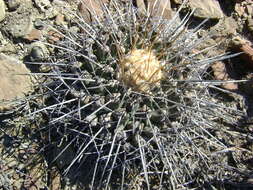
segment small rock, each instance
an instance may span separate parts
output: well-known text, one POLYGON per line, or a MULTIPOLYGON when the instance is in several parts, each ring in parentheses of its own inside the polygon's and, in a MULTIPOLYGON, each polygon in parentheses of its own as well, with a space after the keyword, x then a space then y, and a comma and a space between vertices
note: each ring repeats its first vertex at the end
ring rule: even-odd
POLYGON ((6 14, 5 10, 6 6, 3 0, 0 0, 0 22, 4 20, 6 14))
POLYGON ((34 0, 36 7, 37 7, 40 9, 38 10, 44 13, 51 7, 51 4, 49 0, 34 0))
POLYGON ((76 33, 80 32, 80 28, 76 26, 73 26, 69 28, 69 32, 74 34, 78 34, 76 33))
POLYGON ((109 1, 107 0, 92 0, 94 1, 87 0, 83 0, 83 1, 79 3, 78 8, 79 12, 83 18, 87 23, 90 23, 94 21, 94 14, 97 18, 98 17, 102 16, 103 13, 102 8, 102 4, 100 3, 106 3, 109 1))
POLYGON ((43 60, 44 56, 43 52, 41 48, 42 47, 36 46, 34 47, 33 47, 31 51, 30 58, 32 61, 38 61, 43 60))
POLYGON ((54 43, 58 41, 63 38, 63 35, 59 33, 55 32, 57 31, 51 30, 49 31, 48 32, 48 42, 50 43, 54 43))
POLYGON ((26 39, 30 41, 36 40, 40 40, 42 36, 42 35, 41 31, 36 29, 32 29, 30 33, 25 36, 24 39, 26 39))
POLYGON ((9 53, 16 54, 17 53, 17 49, 16 48, 13 44, 9 43, 7 43, 2 47, 0 49, 1 54, 2 53, 6 53, 11 54, 9 53))
MULTIPOLYGON (((25 65, 21 63, 17 60, 11 57, 7 56, 3 54, 0 54, 0 74, 1 78, 0 83, 0 90, 1 88, 0 95, 0 100, 12 100, 16 98, 21 97, 30 90, 31 85, 31 81, 29 76, 25 75, 17 75, 20 74, 28 74, 29 70, 25 67, 25 65)), ((8 108, 8 105, 2 105, 4 106, 0 106, 0 111, 8 108)))
POLYGON ((191 8, 191 9, 195 9, 194 16, 201 18, 208 18, 215 19, 219 19, 224 17, 224 15, 220 6, 219 2, 216 0, 204 0, 206 1, 200 0, 191 0, 190 2, 189 0, 189 4, 191 8))
POLYGON ((42 21, 39 19, 35 19, 34 23, 34 27, 39 30, 42 30, 44 28, 44 24, 43 21, 42 21))
POLYGON ((224 30, 220 32, 223 33, 225 35, 236 34, 236 29, 238 28, 237 23, 234 19, 233 17, 226 17, 224 20, 224 24, 223 28, 224 30))
POLYGON ((32 48, 30 54, 30 60, 33 61, 41 61, 45 59, 49 54, 49 53, 46 47, 43 43, 39 42, 35 42, 31 44, 32 48))
POLYGON ((15 11, 20 5, 20 0, 8 0, 7 2, 8 10, 11 11, 15 11))
POLYGON ((63 14, 58 14, 55 19, 55 24, 58 25, 62 25, 67 24, 65 22, 65 18, 63 14))
POLYGON ((45 12, 45 18, 52 19, 58 15, 59 13, 59 12, 56 7, 52 7, 48 9, 49 10, 45 12))
POLYGON ((23 37, 30 33, 33 28, 33 24, 32 20, 33 20, 32 14, 28 12, 24 12, 20 14, 21 13, 14 12, 8 17, 8 21, 6 17, 6 22, 9 23, 5 26, 5 30, 15 38, 23 37))
MULTIPOLYGON (((224 39, 224 36, 235 35, 236 33, 236 29, 237 31, 238 27, 237 23, 233 17, 225 17, 225 18, 220 20, 212 29, 213 29, 214 32, 215 30, 215 36, 218 37, 222 37, 220 38, 224 39)), ((220 41, 220 39, 216 39, 219 40, 216 42, 220 41)))

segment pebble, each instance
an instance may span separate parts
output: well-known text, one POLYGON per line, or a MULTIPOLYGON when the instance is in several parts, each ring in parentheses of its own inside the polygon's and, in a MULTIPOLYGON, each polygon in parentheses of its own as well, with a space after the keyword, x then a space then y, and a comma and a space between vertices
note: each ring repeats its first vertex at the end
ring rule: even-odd
POLYGON ((8 0, 7 2, 8 10, 11 11, 15 11, 20 5, 20 0, 8 0))
POLYGON ((204 0, 206 1, 200 0, 192 0, 188 2, 192 10, 195 9, 194 16, 195 16, 199 18, 204 18, 219 19, 224 17, 224 15, 219 3, 217 0, 204 0))
POLYGON ((58 25, 65 25, 68 23, 65 22, 65 18, 63 14, 58 14, 55 19, 55 24, 58 25))
MULTIPOLYGON (((0 74, 1 78, 0 83, 0 87, 1 91, 0 92, 0 100, 12 100, 16 98, 16 97, 20 97, 24 96, 24 93, 28 92, 29 89, 30 91, 30 86, 31 82, 29 76, 21 75, 16 75, 19 74, 26 74, 30 72, 28 70, 23 63, 19 63, 19 61, 12 57, 2 54, 0 54, 0 74)), ((0 109, 1 110, 2 105, 0 109)))
POLYGON ((13 12, 9 18, 8 16, 8 26, 7 24, 5 30, 15 38, 24 37, 32 31, 33 27, 33 21, 32 23, 33 18, 31 14, 29 12, 22 14, 16 13, 18 12, 13 12))
MULTIPOLYGON (((220 41, 219 37, 224 38, 224 36, 235 35, 236 35, 236 31, 238 27, 237 23, 234 19, 233 17, 225 17, 225 18, 220 20, 213 28, 212 30, 215 31, 216 35, 217 39, 216 37, 216 42, 214 43, 218 43, 218 41, 220 41)), ((213 43, 212 45, 214 45, 213 43)))
POLYGON ((6 15, 5 9, 6 7, 5 2, 2 0, 0 0, 0 22, 4 20, 6 15))
POLYGON ((31 44, 32 48, 30 54, 30 60, 33 61, 41 61, 45 59, 48 55, 49 53, 46 47, 43 43, 39 42, 35 42, 31 44))
POLYGON ((49 30, 47 34, 48 36, 48 40, 50 43, 54 43, 58 41, 63 38, 62 34, 58 33, 57 32, 53 30, 49 30))
POLYGON ((51 4, 49 0, 34 0, 36 7, 38 7, 39 10, 44 13, 45 12, 51 7, 51 4))
POLYGON ((43 29, 45 25, 41 19, 35 19, 34 23, 34 27, 39 30, 42 30, 43 29))
POLYGON ((42 35, 41 31, 36 29, 32 29, 30 33, 25 36, 24 38, 30 41, 39 40, 41 39, 42 35))
MULTIPOLYGON (((101 0, 93 0, 92 2, 89 0, 84 0, 78 4, 78 10, 80 14, 87 23, 94 21, 94 17, 91 15, 97 15, 102 16, 103 10, 102 12, 101 0)), ((107 3, 109 1, 107 0, 102 0, 103 3, 107 3)))

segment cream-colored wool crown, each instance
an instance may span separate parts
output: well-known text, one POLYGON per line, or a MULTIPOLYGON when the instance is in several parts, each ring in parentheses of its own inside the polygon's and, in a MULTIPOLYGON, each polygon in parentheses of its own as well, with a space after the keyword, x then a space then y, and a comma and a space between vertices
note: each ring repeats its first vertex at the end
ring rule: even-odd
POLYGON ((120 69, 119 72, 119 79, 126 85, 132 88, 137 91, 145 93, 150 92, 151 89, 155 86, 159 86, 160 84, 161 79, 163 78, 163 74, 161 62, 158 59, 153 51, 146 49, 134 49, 122 59, 119 62, 120 69))

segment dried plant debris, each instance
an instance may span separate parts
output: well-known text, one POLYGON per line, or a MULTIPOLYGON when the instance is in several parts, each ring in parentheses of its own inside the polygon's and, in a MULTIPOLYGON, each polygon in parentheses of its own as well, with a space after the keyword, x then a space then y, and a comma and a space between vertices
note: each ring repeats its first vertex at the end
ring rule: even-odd
MULTIPOLYGON (((122 1, 112 0, 107 3, 101 3, 101 11, 95 11, 92 7, 87 7, 93 14, 89 21, 70 11, 71 20, 68 27, 59 25, 51 26, 51 30, 61 37, 56 40, 44 43, 49 47, 51 54, 47 61, 38 63, 40 72, 32 73, 37 79, 34 92, 23 101, 23 112, 25 120, 32 123, 31 131, 40 135, 39 140, 44 145, 43 149, 49 165, 56 164, 65 177, 82 188, 97 189, 171 189, 198 188, 215 185, 214 181, 236 179, 242 171, 230 163, 232 149, 226 138, 235 134, 227 132, 227 128, 233 128, 245 114, 244 110, 239 106, 230 104, 225 100, 219 98, 218 93, 214 93, 210 89, 220 90, 216 85, 225 81, 216 81, 208 71, 212 63, 236 56, 236 54, 223 54, 212 57, 201 58, 209 48, 198 50, 199 45, 206 40, 208 36, 198 38, 197 34, 206 20, 200 23, 196 28, 188 30, 187 25, 193 13, 188 13, 181 20, 179 16, 180 8, 171 20, 153 16, 148 12, 139 11, 130 1, 122 1)), ((239 148, 235 151, 245 151, 239 148)))

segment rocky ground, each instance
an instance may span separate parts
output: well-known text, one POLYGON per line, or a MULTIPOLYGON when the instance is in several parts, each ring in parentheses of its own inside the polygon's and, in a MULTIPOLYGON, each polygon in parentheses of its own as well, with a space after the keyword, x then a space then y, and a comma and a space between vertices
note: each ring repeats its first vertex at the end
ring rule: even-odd
MULTIPOLYGON (((47 171, 47 164, 40 155, 39 149, 34 137, 29 135, 29 131, 24 132, 24 124, 17 119, 13 123, 17 126, 14 130, 10 123, 7 127, 4 121, 8 116, 13 108, 11 108, 11 102, 18 101, 23 98, 25 94, 29 92, 33 83, 33 79, 30 74, 36 71, 36 66, 29 64, 29 62, 42 61, 50 55, 50 50, 41 41, 55 42, 61 39, 61 36, 49 27, 54 24, 68 27, 68 22, 72 19, 69 15, 67 10, 74 11, 83 16, 87 22, 91 22, 93 18, 91 12, 86 8, 90 6, 90 0, 83 0, 86 6, 77 0, 0 0, 0 101, 0 189, 27 189, 31 190, 40 189, 51 189, 56 190, 64 188, 66 189, 70 188, 67 183, 63 184, 57 169, 54 167, 47 171), (22 128, 22 136, 19 135, 22 128)), ((212 31, 214 36, 203 45, 206 47, 222 42, 211 54, 215 54, 230 51, 235 53, 244 52, 239 56, 229 61, 225 62, 217 62, 212 67, 214 75, 218 80, 241 80, 245 79, 249 80, 253 78, 253 4, 252 0, 190 0, 186 9, 187 11, 196 9, 193 18, 192 25, 206 18, 210 18, 210 22, 204 27, 200 36, 212 31)), ((253 131, 252 119, 253 115, 252 106, 253 84, 251 81, 244 83, 227 83, 222 86, 225 90, 233 92, 232 98, 235 104, 243 104, 246 102, 245 108, 248 113, 248 118, 245 119, 238 130, 231 134, 231 138, 236 140, 230 140, 236 150, 231 151, 233 155, 233 161, 238 165, 238 172, 242 169, 249 171, 253 166, 253 143, 252 139, 246 142, 244 138, 248 135, 245 131, 253 131)), ((163 11, 158 11, 152 16, 162 16, 167 19, 171 18, 182 2, 182 0, 162 0, 163 6, 155 7, 163 11)), ((237 181, 229 182, 229 187, 236 189, 253 189, 253 174, 244 174, 244 178, 237 181)), ((147 4, 153 5, 155 0, 137 0, 133 3, 145 13, 147 4)), ((102 10, 98 0, 94 0, 95 11, 98 13, 102 10)), ((100 0, 106 3, 107 0, 100 0)), ((75 28, 69 28, 71 31, 75 28)))

